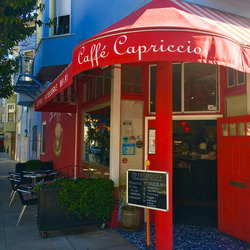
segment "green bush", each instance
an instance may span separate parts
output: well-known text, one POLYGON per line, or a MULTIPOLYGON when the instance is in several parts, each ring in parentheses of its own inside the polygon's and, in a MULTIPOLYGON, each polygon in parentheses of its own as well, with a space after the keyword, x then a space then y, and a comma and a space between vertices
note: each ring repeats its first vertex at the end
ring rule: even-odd
POLYGON ((111 213, 114 207, 115 202, 114 195, 114 184, 112 180, 108 179, 97 178, 89 179, 79 178, 70 180, 65 178, 61 178, 49 184, 41 184, 33 190, 37 193, 40 186, 60 186, 59 197, 59 203, 60 207, 66 207, 66 215, 75 214, 80 218, 84 215, 85 216, 90 216, 96 219, 99 219, 105 222, 109 222, 110 220, 111 213))
POLYGON ((25 170, 43 170, 44 166, 44 163, 42 161, 38 160, 30 160, 26 162, 25 163, 25 170))

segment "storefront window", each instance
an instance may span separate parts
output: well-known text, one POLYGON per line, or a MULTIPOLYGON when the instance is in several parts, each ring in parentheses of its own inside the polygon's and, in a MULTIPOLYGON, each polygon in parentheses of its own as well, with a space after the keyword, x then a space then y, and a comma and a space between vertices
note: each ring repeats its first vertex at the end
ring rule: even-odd
POLYGON ((84 153, 83 157, 84 161, 84 165, 91 176, 92 177, 98 177, 107 178, 109 174, 109 168, 110 142, 110 107, 105 107, 107 108, 102 108, 97 110, 91 111, 86 113, 84 117, 84 153))
MULTIPOLYGON (((217 66, 205 64, 191 63, 177 63, 173 64, 172 71, 173 90, 172 94, 173 112, 200 112, 207 111, 213 112, 218 111, 218 107, 217 74, 217 66)), ((156 89, 156 66, 150 66, 150 92, 149 113, 155 113, 156 89)))
MULTIPOLYGON (((181 64, 179 63, 175 64, 174 63, 172 67, 173 85, 173 93, 172 91, 173 97, 173 112, 181 112, 181 88, 182 90, 181 81, 181 64)), ((150 66, 150 112, 155 112, 156 96, 156 66, 150 66)))
POLYGON ((244 72, 238 71, 231 68, 227 68, 227 87, 229 88, 245 84, 246 79, 245 74, 244 72))
POLYGON ((240 71, 237 71, 237 85, 240 85, 245 84, 245 73, 240 71))
POLYGON ((173 112, 181 112, 182 106, 181 97, 182 93, 181 76, 181 66, 183 66, 179 63, 177 64, 173 64, 173 69, 172 67, 173 72, 172 73, 173 81, 172 94, 173 112))
POLYGON ((84 103, 95 100, 103 96, 111 93, 111 69, 110 67, 102 71, 98 74, 94 75, 94 73, 90 73, 89 77, 90 79, 84 83, 84 103))
POLYGON ((184 66, 184 111, 217 111, 217 68, 215 65, 194 63, 185 63, 184 66))
POLYGON ((139 67, 123 65, 122 68, 122 92, 131 93, 141 93, 142 89, 141 90, 142 82, 142 75, 141 68, 139 67))
POLYGON ((235 85, 235 70, 231 68, 228 68, 227 71, 227 80, 228 78, 227 84, 228 88, 236 86, 235 85))

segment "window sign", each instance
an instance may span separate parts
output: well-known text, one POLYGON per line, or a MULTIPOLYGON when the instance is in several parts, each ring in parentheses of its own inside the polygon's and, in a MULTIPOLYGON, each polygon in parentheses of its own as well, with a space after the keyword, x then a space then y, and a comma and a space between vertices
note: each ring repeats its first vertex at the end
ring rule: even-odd
POLYGON ((130 143, 128 144, 122 144, 122 154, 125 155, 135 155, 135 145, 134 143, 130 143))

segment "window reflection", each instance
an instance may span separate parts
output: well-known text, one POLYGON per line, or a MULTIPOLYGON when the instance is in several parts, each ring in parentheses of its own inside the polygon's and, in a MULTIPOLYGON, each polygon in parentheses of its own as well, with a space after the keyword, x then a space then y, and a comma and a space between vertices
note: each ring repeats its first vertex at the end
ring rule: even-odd
POLYGON ((184 66, 184 107, 185 111, 217 111, 217 69, 215 65, 202 64, 196 63, 185 63, 184 66))
POLYGON ((245 136, 245 123, 238 123, 238 135, 241 136, 245 136))
POLYGON ((105 166, 109 166, 110 141, 110 107, 104 108, 89 112, 85 114, 85 119, 84 140, 85 144, 84 149, 84 160, 90 162, 94 162, 105 166))
POLYGON ((230 123, 229 127, 230 129, 230 136, 236 136, 236 123, 230 123))
MULTIPOLYGON (((194 63, 175 63, 172 67, 172 75, 173 89, 172 94, 173 112, 186 112, 209 111, 214 112, 218 111, 218 104, 217 81, 218 77, 217 70, 217 66, 213 65, 194 63)), ((155 106, 156 100, 156 66, 152 65, 150 67, 150 95, 149 112, 151 113, 155 112, 156 108, 155 106)))

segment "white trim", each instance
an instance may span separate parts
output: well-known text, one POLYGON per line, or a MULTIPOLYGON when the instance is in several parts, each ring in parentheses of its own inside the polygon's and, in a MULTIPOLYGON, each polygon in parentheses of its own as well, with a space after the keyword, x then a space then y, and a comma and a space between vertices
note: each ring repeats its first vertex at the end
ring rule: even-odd
POLYGON ((45 136, 45 140, 44 137, 44 125, 46 130, 46 123, 47 125, 46 121, 44 121, 42 122, 41 137, 41 145, 40 150, 41 150, 40 154, 45 155, 46 153, 46 147, 44 151, 42 151, 43 149, 43 142, 46 143, 46 133, 45 136))
MULTIPOLYGON (((246 88, 247 100, 248 100, 249 100, 250 96, 250 73, 247 73, 246 76, 246 88)), ((249 101, 247 101, 247 113, 249 116, 250 112, 250 103, 249 101)))
MULTIPOLYGON (((166 28, 154 28, 148 29, 143 28, 129 31, 127 30, 119 32, 102 34, 102 33, 98 36, 93 37, 86 40, 79 44, 74 48, 73 53, 78 49, 84 45, 91 43, 98 40, 110 37, 121 35, 127 35, 131 33, 138 33, 138 37, 139 35, 139 33, 151 32, 155 32, 159 31, 164 32, 169 32, 169 31, 193 33, 209 35, 216 37, 224 38, 231 41, 239 46, 249 48, 250 46, 250 45, 240 44, 240 43, 229 36, 227 36, 211 32, 204 31, 200 30, 191 29, 183 28, 170 28, 164 27, 166 28)), ((151 33, 150 36, 153 36, 151 33)))
MULTIPOLYGON (((224 116, 221 114, 216 114, 212 115, 173 115, 172 118, 173 122, 175 120, 218 120, 216 119, 221 118, 224 116)), ((154 116, 147 116, 145 117, 144 126, 145 130, 144 131, 145 144, 144 151, 144 161, 145 163, 147 159, 148 161, 148 121, 150 120, 154 120, 157 118, 154 116)), ((145 170, 145 165, 144 168, 145 170)))
POLYGON ((113 69, 113 77, 111 83, 111 104, 110 125, 111 129, 110 130, 110 152, 112 152, 112 154, 110 154, 110 167, 109 165, 110 173, 110 179, 114 181, 115 185, 116 186, 117 186, 119 182, 120 164, 120 135, 121 113, 121 107, 120 109, 121 103, 121 66, 119 65, 115 65, 113 69))
POLYGON ((185 120, 183 119, 188 120, 218 120, 216 119, 221 118, 224 116, 221 114, 215 114, 207 115, 209 114, 206 114, 202 115, 173 115, 172 118, 173 122, 175 120, 185 120))

